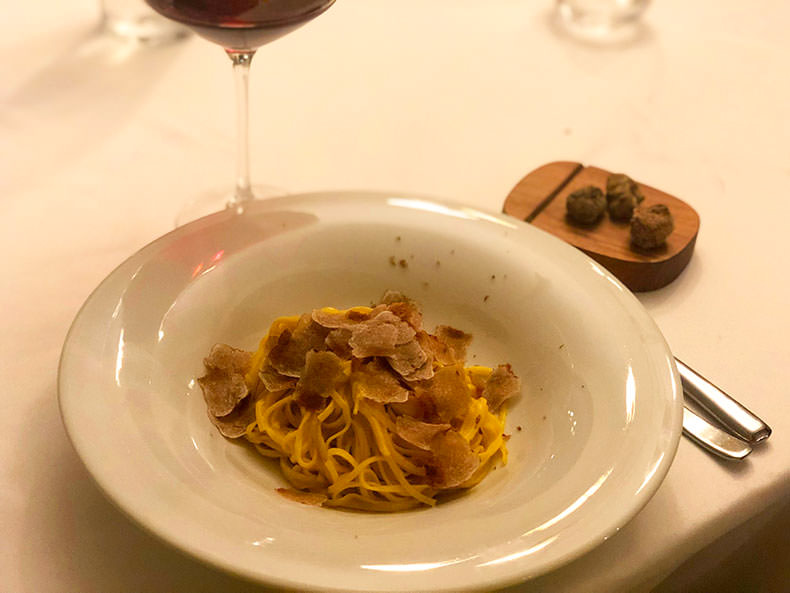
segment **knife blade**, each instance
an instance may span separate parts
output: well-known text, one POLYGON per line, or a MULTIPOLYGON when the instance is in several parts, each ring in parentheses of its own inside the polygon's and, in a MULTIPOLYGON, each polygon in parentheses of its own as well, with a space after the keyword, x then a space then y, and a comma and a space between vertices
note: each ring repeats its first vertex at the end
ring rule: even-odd
POLYGON ((720 457, 730 460, 742 460, 751 453, 752 448, 749 444, 719 428, 715 426, 688 408, 684 406, 683 425, 683 433, 702 447, 720 457))

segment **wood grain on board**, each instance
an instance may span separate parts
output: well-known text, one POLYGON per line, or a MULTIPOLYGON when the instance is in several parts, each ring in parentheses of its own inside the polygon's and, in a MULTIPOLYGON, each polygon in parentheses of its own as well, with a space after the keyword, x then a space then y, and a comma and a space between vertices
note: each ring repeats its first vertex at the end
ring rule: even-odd
POLYGON ((593 226, 581 226, 566 219, 566 199, 569 193, 588 185, 594 185, 605 191, 607 178, 611 172, 602 169, 573 162, 554 162, 542 166, 531 172, 516 185, 505 200, 503 211, 507 214, 528 222, 556 236, 581 250, 605 267, 632 291, 650 291, 667 285, 681 273, 691 259, 700 223, 699 216, 693 208, 678 198, 635 180, 645 197, 643 205, 664 204, 669 207, 674 219, 674 230, 663 247, 652 250, 643 250, 631 245, 629 221, 614 221, 606 214, 593 226))

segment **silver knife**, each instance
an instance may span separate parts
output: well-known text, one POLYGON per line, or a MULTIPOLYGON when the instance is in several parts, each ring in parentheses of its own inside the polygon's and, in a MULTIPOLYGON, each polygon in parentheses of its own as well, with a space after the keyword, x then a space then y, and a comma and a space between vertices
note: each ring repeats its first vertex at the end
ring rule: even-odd
POLYGON ((717 427, 712 424, 692 411, 688 407, 684 407, 683 424, 683 433, 692 440, 707 450, 723 458, 733 460, 742 460, 753 450, 749 444, 717 427))
POLYGON ((681 378, 684 394, 723 424, 727 428, 751 444, 756 444, 768 438, 771 434, 771 428, 749 410, 685 364, 676 358, 675 362, 681 378))

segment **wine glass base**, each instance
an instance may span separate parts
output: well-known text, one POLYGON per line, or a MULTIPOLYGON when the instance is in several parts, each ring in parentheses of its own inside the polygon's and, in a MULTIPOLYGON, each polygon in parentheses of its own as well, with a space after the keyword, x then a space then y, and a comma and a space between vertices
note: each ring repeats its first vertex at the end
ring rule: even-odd
POLYGON ((555 6, 554 25, 557 30, 578 40, 598 45, 616 45, 634 42, 645 34, 645 27, 640 18, 649 0, 557 0, 555 6))
MULTIPOLYGON (((226 209, 233 208, 243 212, 244 202, 233 204, 231 195, 210 192, 199 196, 185 203, 177 213, 173 224, 178 227, 197 219, 226 209)), ((254 185, 252 191, 254 200, 260 200, 287 195, 287 191, 279 187, 264 185, 254 185)))

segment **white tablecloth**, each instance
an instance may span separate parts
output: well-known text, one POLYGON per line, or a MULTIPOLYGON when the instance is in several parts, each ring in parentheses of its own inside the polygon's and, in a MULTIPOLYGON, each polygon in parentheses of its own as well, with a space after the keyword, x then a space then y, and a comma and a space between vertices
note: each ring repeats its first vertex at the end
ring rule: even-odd
MULTIPOLYGON (((750 542, 777 541, 750 558, 763 567, 750 590, 787 591, 786 505, 790 491, 788 387, 790 276, 785 252, 790 211, 790 34, 790 4, 783 0, 740 2, 733 0, 657 0, 645 15, 645 32, 635 45, 602 48, 569 40, 553 28, 549 0, 340 0, 325 16, 258 52, 252 72, 252 166, 255 179, 296 192, 325 189, 390 189, 449 197, 497 211, 513 185, 530 170, 552 160, 574 160, 620 171, 683 198, 699 212, 702 222, 694 257, 685 272, 668 287, 639 297, 664 332, 675 353, 766 419, 775 434, 741 465, 718 461, 683 438, 668 477, 646 508, 616 535, 580 560, 515 590, 579 592, 647 591, 666 578, 691 583, 695 562, 670 575, 690 559, 711 556, 703 564, 713 570, 736 549, 749 560, 750 542)), ((0 23, 0 252, 4 254, 0 300, 0 410, 0 590, 14 592, 251 591, 255 587, 204 566, 142 532, 99 493, 68 443, 59 418, 56 389, 57 358, 70 322, 89 293, 123 258, 170 229, 177 211, 188 198, 231 187, 235 144, 232 82, 228 60, 218 48, 197 38, 162 47, 124 46, 95 34, 98 11, 92 0, 45 1, 5 5, 0 23)))

